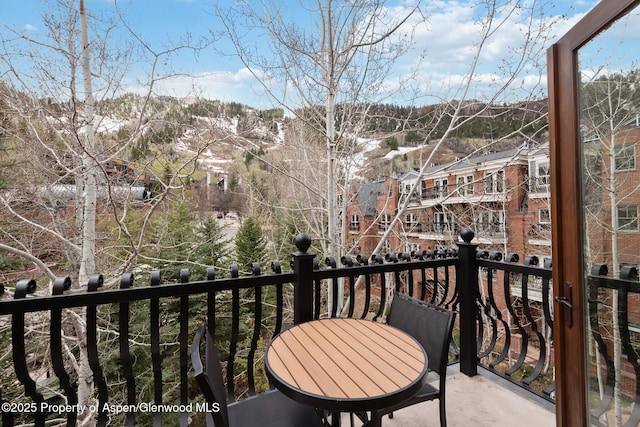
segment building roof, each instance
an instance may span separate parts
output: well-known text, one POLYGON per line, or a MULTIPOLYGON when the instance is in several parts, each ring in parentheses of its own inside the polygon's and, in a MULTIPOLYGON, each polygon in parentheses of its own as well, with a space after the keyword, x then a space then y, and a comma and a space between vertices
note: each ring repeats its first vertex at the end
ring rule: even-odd
POLYGON ((372 216, 377 214, 377 201, 378 193, 384 191, 384 182, 376 181, 374 182, 369 182, 353 184, 352 186, 352 190, 355 195, 356 202, 360 207, 362 215, 367 216, 372 216))

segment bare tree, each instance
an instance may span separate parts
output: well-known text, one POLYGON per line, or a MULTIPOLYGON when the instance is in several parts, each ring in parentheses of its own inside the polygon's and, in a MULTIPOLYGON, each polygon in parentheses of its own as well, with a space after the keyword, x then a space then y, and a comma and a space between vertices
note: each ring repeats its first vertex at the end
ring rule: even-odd
POLYGON ((366 114, 367 104, 379 102, 388 94, 384 85, 390 75, 396 60, 410 47, 412 35, 409 20, 418 10, 418 5, 398 16, 384 1, 358 1, 345 3, 328 0, 318 0, 314 5, 300 4, 293 5, 267 1, 248 3, 226 9, 218 6, 216 12, 235 48, 234 53, 262 84, 266 94, 277 105, 296 117, 303 125, 289 134, 290 142, 295 141, 303 152, 307 149, 313 150, 314 140, 321 139, 324 145, 324 156, 311 158, 309 163, 301 162, 295 182, 314 196, 302 202, 318 218, 309 221, 325 225, 317 229, 325 253, 337 254, 343 245, 336 190, 348 181, 344 164, 357 150, 355 136, 366 114), (305 11, 305 21, 301 22, 286 12, 292 6, 305 11), (261 35, 268 42, 256 44, 253 37, 261 35), (321 176, 319 168, 321 164, 325 171, 321 176))
MULTIPOLYGON (((181 197, 185 186, 196 167, 198 157, 212 140, 202 141, 195 153, 186 158, 177 156, 169 144, 139 156, 135 165, 127 160, 133 148, 138 147, 144 136, 166 128, 174 130, 174 138, 179 138, 181 127, 159 109, 166 108, 155 102, 157 82, 177 74, 171 67, 172 56, 185 48, 195 50, 204 46, 193 46, 188 38, 157 49, 145 41, 126 24, 115 2, 111 17, 103 18, 87 9, 85 0, 55 0, 43 8, 45 31, 34 33, 4 25, 1 34, 0 75, 3 116, 9 118, 3 136, 15 162, 11 181, 0 196, 0 214, 3 220, 1 250, 21 257, 35 264, 48 277, 50 289, 54 276, 46 263, 57 262, 58 272, 72 277, 75 288, 85 287, 89 277, 99 271, 126 271, 144 255, 148 242, 145 236, 155 212, 164 207, 162 202, 176 196, 181 197), (124 95, 123 84, 135 60, 148 66, 147 80, 141 83, 145 93, 128 98, 134 112, 126 117, 127 123, 115 130, 106 129, 106 116, 121 108, 113 99, 124 95), (133 215, 139 219, 134 223, 130 222, 133 215)), ((66 311, 73 330, 66 338, 72 365, 77 372, 79 405, 86 405, 93 397, 93 380, 87 357, 84 312, 66 311)), ((95 414, 85 413, 83 422, 91 423, 95 414)))

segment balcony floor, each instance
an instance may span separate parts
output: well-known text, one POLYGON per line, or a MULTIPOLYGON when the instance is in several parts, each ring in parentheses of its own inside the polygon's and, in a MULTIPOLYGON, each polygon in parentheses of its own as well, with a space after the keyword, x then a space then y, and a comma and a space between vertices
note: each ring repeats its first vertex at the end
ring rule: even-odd
MULTIPOLYGON (((479 375, 470 378, 459 372, 458 365, 451 366, 447 381, 446 398, 447 422, 449 426, 500 427, 511 427, 515 425, 522 427, 551 427, 556 425, 554 405, 535 396, 528 397, 530 394, 500 377, 479 368, 479 375)), ((438 401, 420 403, 393 413, 395 418, 389 419, 385 416, 382 423, 383 427, 439 426, 438 401)), ((344 413, 341 425, 350 426, 348 416, 344 413)))

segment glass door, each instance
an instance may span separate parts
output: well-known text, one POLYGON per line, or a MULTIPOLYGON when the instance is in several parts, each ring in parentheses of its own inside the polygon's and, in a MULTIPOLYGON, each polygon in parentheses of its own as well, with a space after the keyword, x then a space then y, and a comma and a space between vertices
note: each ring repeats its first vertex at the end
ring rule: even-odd
POLYGON ((603 0, 555 45, 549 51, 550 140, 551 150, 554 294, 556 319, 555 344, 557 420, 560 426, 640 426, 640 283, 637 278, 640 266, 640 78, 638 42, 640 38, 640 10, 634 8, 638 1, 622 0, 603 0))
POLYGON ((640 422, 640 367, 638 358, 640 347, 640 287, 638 281, 638 269, 640 265, 640 230, 638 218, 640 203, 640 99, 640 76, 638 43, 640 36, 640 17, 634 9, 579 49, 578 57, 579 135, 581 185, 583 278, 586 313, 587 404, 592 426, 637 426, 640 422))

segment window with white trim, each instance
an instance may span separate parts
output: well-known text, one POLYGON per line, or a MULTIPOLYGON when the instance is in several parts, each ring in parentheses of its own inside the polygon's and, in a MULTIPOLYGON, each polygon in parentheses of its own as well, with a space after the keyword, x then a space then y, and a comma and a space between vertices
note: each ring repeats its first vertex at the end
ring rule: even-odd
POLYGON ((466 175, 462 176, 457 176, 457 189, 458 193, 462 196, 468 195, 472 195, 474 193, 474 189, 473 185, 474 177, 473 175, 466 175))
POLYGON ((504 189, 504 170, 499 170, 485 174, 484 181, 485 194, 494 194, 503 193, 504 189))
POLYGON ((350 227, 351 230, 358 230, 360 225, 359 224, 359 216, 355 214, 351 216, 350 227))
POLYGON ((448 195, 448 179, 440 179, 434 181, 434 187, 435 193, 437 197, 443 197, 448 195))
POLYGON ((541 208, 539 209, 538 210, 538 223, 541 224, 549 224, 551 221, 549 208, 541 208))
POLYGON ((638 231, 638 209, 637 205, 635 206, 617 206, 617 216, 618 230, 623 231, 638 231))
POLYGON ((635 169, 635 145, 622 145, 614 147, 615 171, 625 170, 635 169))

